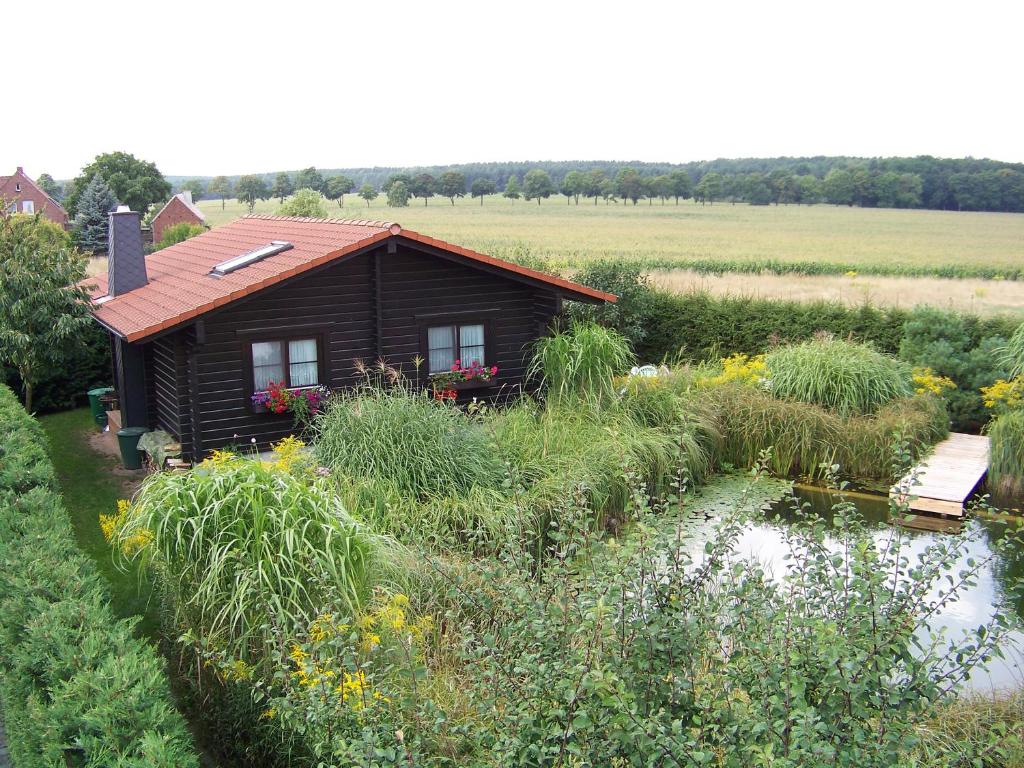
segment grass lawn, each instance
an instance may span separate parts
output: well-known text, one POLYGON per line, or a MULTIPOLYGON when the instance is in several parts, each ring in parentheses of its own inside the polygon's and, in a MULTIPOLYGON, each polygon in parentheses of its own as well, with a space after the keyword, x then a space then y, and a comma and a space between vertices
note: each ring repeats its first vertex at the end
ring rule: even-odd
MULTIPOLYGON (((432 198, 425 207, 422 200, 413 200, 407 208, 389 208, 381 196, 369 206, 353 194, 346 195, 343 209, 329 202, 329 214, 336 217, 395 220, 406 227, 499 257, 531 255, 553 259, 558 264, 574 264, 594 258, 629 258, 661 267, 682 266, 701 259, 724 263, 776 261, 850 265, 864 271, 924 270, 944 268, 1019 268, 1024 250, 1024 214, 852 208, 827 205, 803 206, 756 206, 722 203, 704 206, 690 202, 625 205, 581 200, 579 205, 567 205, 563 195, 540 202, 510 201, 498 195, 486 197, 481 207, 479 199, 459 198, 453 207, 446 198, 432 198)), ((223 209, 219 200, 204 200, 199 203, 210 225, 217 226, 248 213, 246 205, 230 199, 223 209)), ((277 199, 259 202, 254 212, 273 215, 279 207, 277 199)))
POLYGON ((151 599, 153 587, 147 583, 140 584, 137 570, 122 571, 115 565, 111 549, 102 535, 98 521, 100 514, 110 514, 116 512, 116 501, 131 493, 125 483, 136 483, 139 476, 113 473, 119 464, 114 458, 96 451, 89 443, 90 436, 97 434, 89 409, 85 408, 43 416, 39 419, 48 438, 50 455, 59 479, 63 496, 79 547, 93 558, 102 574, 109 583, 112 595, 111 606, 119 617, 141 616, 139 632, 155 640, 159 637, 157 606, 151 599))

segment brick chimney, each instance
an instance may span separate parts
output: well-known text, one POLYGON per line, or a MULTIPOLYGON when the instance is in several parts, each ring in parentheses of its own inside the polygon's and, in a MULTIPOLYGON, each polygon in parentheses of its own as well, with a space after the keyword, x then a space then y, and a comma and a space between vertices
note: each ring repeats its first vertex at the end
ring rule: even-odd
POLYGON ((117 210, 109 214, 108 256, 108 295, 114 297, 128 292, 147 284, 148 280, 140 222, 140 214, 130 210, 129 206, 118 206, 117 210))

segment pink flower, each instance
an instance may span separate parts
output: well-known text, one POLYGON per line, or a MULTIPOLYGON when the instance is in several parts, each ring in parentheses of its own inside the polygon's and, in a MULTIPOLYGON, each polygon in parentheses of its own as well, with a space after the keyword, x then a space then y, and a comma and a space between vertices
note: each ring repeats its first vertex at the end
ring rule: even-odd
POLYGON ((498 370, 496 366, 492 366, 490 370, 490 372, 492 376, 497 374, 498 370))

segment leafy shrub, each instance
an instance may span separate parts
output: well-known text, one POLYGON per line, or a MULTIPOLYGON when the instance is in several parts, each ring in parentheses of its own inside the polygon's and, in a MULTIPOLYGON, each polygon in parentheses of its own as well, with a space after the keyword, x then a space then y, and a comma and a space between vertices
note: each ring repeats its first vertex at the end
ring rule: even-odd
POLYGON ((328 218, 326 199, 319 191, 308 188, 297 189, 278 209, 278 215, 285 216, 320 218, 328 218))
POLYGON ((765 356, 772 392, 776 397, 819 405, 844 416, 870 414, 886 403, 912 394, 909 367, 864 345, 828 338, 823 338, 774 349, 765 356))
POLYGON ((26 414, 11 391, 0 387, 0 535, 0 694, 13 764, 29 768, 68 764, 84 766, 156 766, 160 768, 199 766, 184 722, 172 705, 162 660, 150 645, 133 635, 133 622, 114 619, 106 589, 91 560, 74 547, 74 533, 55 489, 55 480, 39 425, 26 414))
POLYGON ((164 249, 196 236, 200 235, 207 231, 202 225, 186 222, 182 222, 168 227, 164 230, 160 241, 156 245, 156 249, 164 249))
POLYGON ((371 387, 337 395, 313 421, 317 436, 315 450, 321 464, 357 477, 364 476, 389 483, 399 492, 420 500, 437 497, 465 495, 475 488, 496 488, 502 480, 502 469, 489 435, 456 409, 400 385, 390 388, 371 387))
POLYGON ((575 302, 568 303, 568 314, 575 322, 595 322, 615 330, 627 339, 635 350, 643 342, 647 334, 647 319, 651 313, 650 305, 652 289, 644 267, 636 262, 620 260, 602 260, 588 263, 573 276, 574 280, 582 284, 618 296, 615 303, 587 304, 575 302))
POLYGON ((626 339, 616 331, 593 323, 574 323, 570 328, 540 339, 536 342, 535 353, 529 367, 528 377, 540 378, 547 399, 555 404, 581 398, 597 403, 608 402, 614 397, 614 377, 623 374, 630 367, 633 357, 626 339))

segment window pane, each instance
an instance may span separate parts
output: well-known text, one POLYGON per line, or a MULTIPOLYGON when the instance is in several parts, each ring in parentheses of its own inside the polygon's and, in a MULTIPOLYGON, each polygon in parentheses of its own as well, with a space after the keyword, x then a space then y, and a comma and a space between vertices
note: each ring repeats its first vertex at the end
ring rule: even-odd
POLYGON ((254 391, 261 391, 266 390, 272 381, 281 381, 285 380, 283 362, 283 348, 281 342, 257 342, 252 344, 253 369, 254 377, 254 391))
POLYGON ((289 364, 290 386, 295 387, 312 386, 318 383, 317 345, 315 339, 304 339, 300 340, 289 341, 289 364))
POLYGON ((315 339, 304 339, 289 341, 289 359, 290 363, 305 363, 317 361, 317 345, 315 339))
POLYGON ((467 366, 474 362, 484 365, 485 361, 484 327, 481 323, 473 325, 464 325, 459 327, 460 339, 460 354, 463 366, 467 366))
POLYGON ((454 326, 441 326, 428 328, 428 365, 429 373, 437 373, 449 371, 455 360, 455 331, 454 326))

